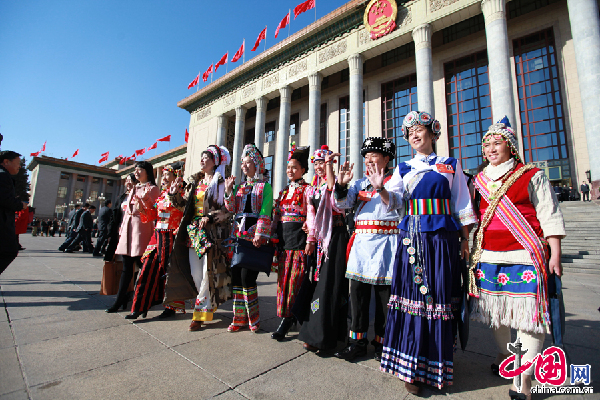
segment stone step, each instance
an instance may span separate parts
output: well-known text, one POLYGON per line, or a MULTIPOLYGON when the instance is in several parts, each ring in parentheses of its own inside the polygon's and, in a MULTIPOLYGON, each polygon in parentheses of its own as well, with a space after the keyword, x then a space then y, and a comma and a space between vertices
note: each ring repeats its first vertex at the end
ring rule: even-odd
POLYGON ((568 267, 565 265, 563 265, 563 269, 565 273, 576 273, 589 274, 600 275, 600 269, 590 269, 574 268, 568 267))
POLYGON ((589 259, 569 258, 561 257, 561 262, 566 264, 581 265, 596 265, 600 270, 600 260, 594 259, 589 259))
POLYGON ((599 264, 600 262, 600 254, 580 254, 566 253, 564 251, 561 258, 564 260, 565 259, 590 260, 599 260, 599 264))

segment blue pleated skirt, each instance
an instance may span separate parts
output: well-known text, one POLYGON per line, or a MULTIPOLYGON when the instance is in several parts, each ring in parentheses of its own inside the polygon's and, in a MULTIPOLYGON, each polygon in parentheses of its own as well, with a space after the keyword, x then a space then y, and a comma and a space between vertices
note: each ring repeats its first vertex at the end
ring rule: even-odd
POLYGON ((403 239, 408 237, 407 232, 401 230, 395 262, 381 364, 381 370, 394 375, 407 382, 422 382, 438 388, 451 385, 453 380, 453 356, 456 336, 452 328, 453 320, 452 309, 460 302, 461 279, 459 267, 460 247, 457 233, 444 230, 432 232, 424 232, 420 234, 422 246, 422 276, 425 280, 429 292, 425 296, 419 289, 421 285, 415 282, 414 264, 410 263, 409 249, 413 244, 403 244, 403 239))

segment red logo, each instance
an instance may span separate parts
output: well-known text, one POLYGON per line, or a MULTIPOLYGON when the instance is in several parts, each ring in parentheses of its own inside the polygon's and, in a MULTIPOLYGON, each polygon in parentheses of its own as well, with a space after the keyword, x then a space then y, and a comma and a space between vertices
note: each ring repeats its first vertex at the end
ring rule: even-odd
POLYGON ((564 351, 558 347, 552 346, 544 350, 542 354, 538 354, 530 361, 523 363, 516 363, 516 355, 513 354, 503 361, 500 366, 500 375, 505 378, 509 379, 521 374, 535 363, 535 374, 536 380, 540 383, 555 386, 561 386, 565 383, 567 376, 567 365, 564 351), (508 370, 509 364, 513 364, 514 370, 508 370), (520 367, 515 366, 520 365, 520 367))
POLYGON ((367 6, 364 16, 364 22, 365 26, 370 32, 371 39, 376 39, 388 34, 396 28, 397 6, 395 0, 371 0, 367 6))

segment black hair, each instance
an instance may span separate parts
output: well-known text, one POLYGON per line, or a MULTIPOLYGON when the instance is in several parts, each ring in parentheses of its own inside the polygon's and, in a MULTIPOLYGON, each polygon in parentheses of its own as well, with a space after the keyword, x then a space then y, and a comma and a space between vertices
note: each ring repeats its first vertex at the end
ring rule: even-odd
POLYGON ((141 168, 145 170, 147 174, 147 178, 150 183, 155 186, 156 186, 156 182, 155 180, 153 168, 151 163, 147 161, 139 161, 135 163, 135 167, 133 168, 141 168))
POLYGON ((7 150, 8 151, 1 151, 0 154, 0 163, 1 163, 5 160, 13 161, 15 158, 20 158, 21 156, 22 155, 16 152, 7 150))
POLYGON ((201 157, 206 154, 207 155, 208 155, 210 159, 214 162, 213 171, 215 171, 217 167, 217 166, 214 155, 213 153, 207 150, 205 150, 201 153, 201 157))
POLYGON ((107 206, 107 207, 112 204, 112 202, 110 199, 105 202, 105 206, 107 206))
POLYGON ((74 208, 76 208, 81 207, 79 206, 81 205, 76 203, 74 206, 74 208))
POLYGON ((86 203, 82 206, 87 207, 89 208, 90 206, 90 204, 88 203, 86 203))
POLYGON ((128 175, 128 176, 134 184, 138 183, 137 177, 136 179, 134 172, 133 174, 133 172, 128 175))
POLYGON ((93 205, 92 204, 89 208, 93 210, 94 210, 97 208, 93 205))
POLYGON ((305 169, 305 173, 303 175, 307 172, 308 172, 308 159, 305 158, 300 155, 296 156, 293 154, 290 159, 290 160, 293 159, 298 161, 301 167, 301 168, 305 169))

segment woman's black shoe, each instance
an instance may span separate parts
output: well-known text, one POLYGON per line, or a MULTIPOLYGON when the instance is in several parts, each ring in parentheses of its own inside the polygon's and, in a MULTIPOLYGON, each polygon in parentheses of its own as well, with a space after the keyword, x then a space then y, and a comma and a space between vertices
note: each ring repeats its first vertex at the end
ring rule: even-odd
POLYGON ((174 316, 176 313, 176 311, 168 308, 166 308, 158 317, 158 318, 163 319, 169 318, 174 316))
POLYGON ((291 327, 296 321, 294 317, 287 317, 283 318, 277 330, 271 336, 271 338, 280 341, 284 340, 286 335, 289 331, 291 327))
POLYGON ((497 376, 500 376, 499 371, 499 365, 494 363, 492 363, 490 367, 493 374, 497 376))
POLYGON ((115 313, 119 311, 120 305, 114 305, 104 311, 107 313, 115 313))
POLYGON ((522 393, 520 393, 512 390, 512 389, 510 390, 509 391, 509 396, 511 400, 527 400, 528 396, 522 393))
POLYGON ((147 314, 147 312, 142 312, 144 313, 138 312, 132 312, 132 313, 126 316, 125 315, 125 319, 137 319, 140 315, 144 318, 146 318, 147 314))

